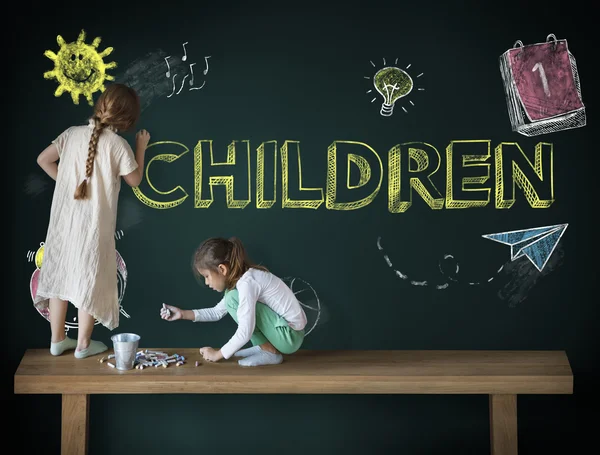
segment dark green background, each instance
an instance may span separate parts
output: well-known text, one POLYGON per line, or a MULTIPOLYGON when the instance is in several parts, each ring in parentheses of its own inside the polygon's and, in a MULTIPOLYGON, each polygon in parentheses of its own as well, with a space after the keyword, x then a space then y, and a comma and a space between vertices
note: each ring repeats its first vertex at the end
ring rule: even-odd
MULTIPOLYGON (((192 153, 170 166, 155 164, 152 176, 165 190, 180 183, 191 196, 179 208, 158 211, 141 204, 126 185, 122 187, 117 227, 125 234, 116 244, 127 265, 129 275, 123 306, 132 319, 123 318, 117 331, 139 332, 142 347, 220 347, 236 329, 229 317, 216 324, 166 323, 157 315, 162 302, 192 308, 212 306, 220 297, 197 283, 189 266, 194 248, 207 236, 239 236, 253 258, 281 276, 296 276, 313 284, 324 307, 323 322, 305 339, 304 349, 566 349, 575 375, 574 396, 519 396, 519 454, 575 453, 576 403, 587 398, 588 386, 598 377, 596 332, 598 313, 594 288, 593 237, 597 230, 591 221, 597 156, 591 140, 596 121, 593 93, 597 93, 592 69, 598 52, 589 30, 581 24, 587 12, 570 4, 511 5, 504 2, 483 6, 476 2, 375 2, 338 4, 220 4, 163 2, 152 5, 79 3, 72 6, 54 3, 15 15, 16 30, 5 43, 5 89, 10 113, 5 184, 10 196, 5 207, 10 258, 5 310, 4 383, 16 442, 23 453, 60 453, 60 396, 13 396, 11 379, 26 348, 49 348, 50 326, 32 306, 28 283, 35 266, 26 259, 27 250, 36 250, 46 233, 53 185, 36 164, 36 156, 66 127, 84 122, 91 110, 84 100, 76 107, 67 93, 54 98, 57 83, 41 76, 54 67, 43 51, 58 51, 57 34, 70 43, 85 28, 88 42, 101 35, 100 49, 115 47, 107 60, 119 63, 109 74, 122 75, 131 63, 153 51, 179 56, 186 40, 189 57, 201 71, 205 54, 212 56, 204 89, 155 99, 145 108, 138 127, 148 129, 154 141, 177 141, 192 149, 199 140, 212 140, 217 159, 224 160, 227 145, 234 140, 250 140, 252 157, 262 141, 300 140, 304 186, 325 188, 327 147, 335 140, 361 141, 376 149, 384 163, 383 187, 373 203, 355 211, 281 209, 280 176, 275 207, 256 210, 254 188, 251 203, 243 210, 227 209, 220 188, 210 209, 194 209, 192 153), (387 150, 401 142, 420 141, 434 145, 442 155, 442 166, 433 179, 444 195, 445 149, 450 140, 487 139, 494 147, 501 142, 517 142, 530 155, 539 140, 554 143, 554 204, 548 209, 532 209, 518 189, 516 204, 509 210, 496 210, 492 202, 483 209, 431 210, 416 194, 407 213, 392 214, 387 211, 387 150), (577 61, 589 125, 531 139, 511 131, 497 58, 517 40, 530 44, 543 41, 549 33, 566 40, 577 61), (556 224, 569 223, 549 272, 540 275, 519 303, 509 303, 512 276, 507 272, 486 286, 455 285, 443 291, 409 285, 392 274, 376 245, 379 235, 395 266, 416 279, 441 280, 436 263, 447 252, 458 258, 464 280, 484 280, 510 259, 510 248, 481 238, 482 234, 556 224), (367 77, 375 74, 370 59, 381 67, 382 58, 410 66, 410 75, 424 73, 410 99, 416 104, 387 118, 379 115, 379 101, 371 104, 367 77)), ((173 453, 322 453, 489 454, 487 396, 108 395, 91 397, 90 454, 173 453)), ((93 336, 109 344, 112 333, 98 325, 93 336)))

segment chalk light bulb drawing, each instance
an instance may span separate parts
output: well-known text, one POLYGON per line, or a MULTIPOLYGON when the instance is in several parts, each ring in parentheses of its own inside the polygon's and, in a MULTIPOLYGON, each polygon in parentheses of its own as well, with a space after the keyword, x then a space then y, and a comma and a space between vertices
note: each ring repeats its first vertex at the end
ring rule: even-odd
POLYGON ((396 67, 384 67, 377 72, 373 78, 373 83, 377 91, 382 95, 384 100, 380 112, 382 116, 391 116, 393 112, 395 102, 399 99, 409 94, 413 88, 413 81, 409 74, 403 70, 396 67))
MULTIPOLYGON (((120 311, 125 317, 130 318, 130 315, 124 309, 122 303, 126 289, 127 279, 127 267, 120 253, 116 249, 117 281, 117 286, 118 300, 120 311)), ((29 262, 34 262, 36 267, 30 279, 30 293, 33 300, 37 292, 38 281, 44 258, 45 243, 41 242, 39 247, 36 252, 30 251, 28 255, 29 262)), ((50 321, 49 307, 34 305, 37 310, 46 320, 50 321)), ((78 324, 74 316, 73 321, 65 320, 65 330, 74 329, 78 329, 78 324)), ((95 325, 99 325, 99 321, 95 320, 95 325)), ((73 313, 73 309, 70 308, 69 312, 73 313)))
POLYGON ((35 254, 35 259, 34 259, 37 269, 41 269, 43 260, 44 252, 44 242, 41 242, 39 248, 35 254))
POLYGON ((103 58, 112 53, 113 47, 107 47, 103 52, 98 52, 97 49, 101 41, 101 37, 96 37, 90 45, 85 43, 86 34, 83 29, 75 42, 67 43, 59 34, 56 39, 59 46, 58 54, 50 50, 45 51, 44 55, 53 61, 55 65, 54 70, 43 73, 44 79, 55 79, 59 85, 54 94, 57 98, 65 92, 70 92, 74 104, 79 104, 79 96, 84 95, 89 104, 93 105, 93 93, 106 90, 104 84, 105 80, 114 80, 113 76, 106 74, 106 70, 117 66, 116 62, 104 63, 103 58))

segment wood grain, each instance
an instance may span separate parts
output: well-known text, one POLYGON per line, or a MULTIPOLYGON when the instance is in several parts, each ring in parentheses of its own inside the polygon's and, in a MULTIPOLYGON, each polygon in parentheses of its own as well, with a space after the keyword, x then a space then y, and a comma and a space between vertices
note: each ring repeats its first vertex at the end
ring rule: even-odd
POLYGON ((147 348, 186 356, 186 365, 119 371, 99 362, 100 358, 111 351, 87 359, 75 359, 73 355, 51 356, 47 349, 27 350, 14 376, 14 392, 18 394, 94 394, 205 393, 226 393, 395 394, 573 394, 573 376, 567 356, 564 351, 459 351, 443 350, 429 351, 367 350, 317 351, 301 350, 291 356, 284 356, 284 364, 260 367, 240 367, 235 358, 213 363, 205 362, 195 348, 147 348), (195 361, 201 361, 201 366, 194 367, 195 361))
POLYGON ((491 455, 517 455, 518 451, 517 416, 517 399, 516 395, 489 395, 490 431, 491 455))
POLYGON ((61 455, 87 455, 88 451, 89 411, 89 395, 81 394, 64 394, 62 397, 62 421, 61 444, 61 455))

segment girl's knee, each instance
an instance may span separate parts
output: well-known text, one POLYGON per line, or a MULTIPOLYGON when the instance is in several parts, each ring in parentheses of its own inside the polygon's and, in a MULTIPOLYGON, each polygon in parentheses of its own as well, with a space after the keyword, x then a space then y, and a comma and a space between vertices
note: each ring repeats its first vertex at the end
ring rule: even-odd
POLYGON ((289 345, 285 345, 278 348, 277 348, 280 353, 282 354, 289 355, 294 353, 298 351, 299 347, 294 347, 289 345))
POLYGON ((279 342, 280 346, 275 346, 280 353, 288 355, 293 354, 299 350, 304 340, 303 336, 300 338, 292 339, 282 343, 279 342))

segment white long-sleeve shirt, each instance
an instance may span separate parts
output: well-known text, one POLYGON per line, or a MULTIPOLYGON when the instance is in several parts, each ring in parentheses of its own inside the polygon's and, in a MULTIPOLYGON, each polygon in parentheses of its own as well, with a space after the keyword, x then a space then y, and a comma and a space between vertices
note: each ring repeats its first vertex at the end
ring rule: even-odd
MULTIPOLYGON (((236 285, 239 297, 239 304, 237 312, 238 328, 232 337, 221 349, 221 353, 226 360, 249 341, 254 331, 256 322, 255 313, 257 301, 262 302, 285 320, 293 330, 303 330, 307 323, 306 315, 300 303, 290 288, 278 277, 270 273, 251 267, 238 281, 236 285)), ((194 309, 195 322, 202 322, 217 321, 223 318, 227 313, 224 297, 218 304, 211 308, 194 309)))

